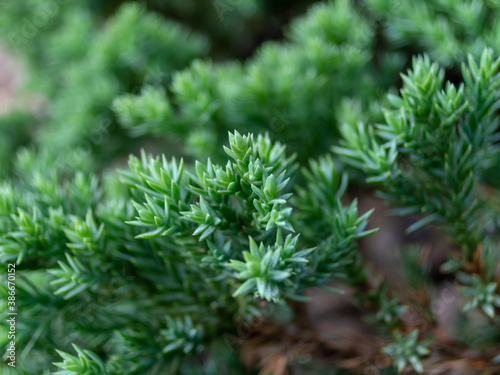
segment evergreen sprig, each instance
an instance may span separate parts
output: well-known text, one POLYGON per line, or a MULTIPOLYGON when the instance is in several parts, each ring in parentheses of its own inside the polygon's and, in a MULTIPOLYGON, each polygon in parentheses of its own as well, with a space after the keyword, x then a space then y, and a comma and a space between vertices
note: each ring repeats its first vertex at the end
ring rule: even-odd
MULTIPOLYGON (((63 185, 53 185, 54 176, 67 172, 55 166, 40 174, 31 188, 23 181, 17 181, 25 190, 14 190, 6 184, 2 207, 2 253, 5 262, 17 260, 19 278, 25 279, 27 284, 19 286, 18 303, 50 301, 50 308, 39 313, 43 322, 59 317, 61 323, 58 331, 42 323, 39 335, 29 343, 28 319, 20 328, 19 345, 27 345, 34 354, 55 342, 60 350, 67 350, 69 342, 86 342, 87 350, 75 346, 78 356, 61 352, 64 361, 56 364, 61 373, 137 374, 146 372, 177 371, 185 361, 191 361, 222 333, 232 331, 235 321, 246 322, 259 315, 259 299, 282 305, 288 299, 304 300, 305 288, 317 285, 324 287, 332 279, 350 280, 356 274, 346 271, 360 266, 355 253, 357 239, 373 233, 364 229, 369 213, 358 216, 355 202, 346 208, 340 201, 346 184, 346 176, 338 186, 334 164, 327 158, 311 163, 312 170, 303 172, 309 177, 312 201, 319 205, 330 203, 335 215, 318 216, 308 208, 305 202, 295 204, 296 216, 290 200, 295 188, 297 166, 293 156, 288 156, 284 145, 272 141, 268 135, 243 135, 236 132, 229 134, 229 145, 224 149, 229 159, 224 168, 209 161, 185 167, 183 160, 150 157, 143 151, 140 158, 130 157, 129 169, 119 172, 127 191, 104 192, 97 181, 78 172, 63 185), (322 230, 333 232, 328 239, 308 235, 303 240, 298 230, 310 216, 322 230), (35 206, 19 208, 13 203, 18 193, 35 206), (31 284, 39 276, 37 269, 42 261, 50 268, 41 281, 31 284), (74 207, 61 197, 74 197, 78 205, 74 207), (321 176, 321 185, 314 186, 315 174, 321 176), (67 338, 61 333, 76 328, 67 338), (104 300, 105 304, 88 303, 94 300, 104 300), (337 192, 333 201, 328 191, 337 192), (73 317, 70 311, 81 311, 73 317), (49 258, 46 249, 53 249, 49 258)), ((21 164, 26 171, 34 167, 35 159, 25 158, 21 164)), ((299 196, 306 200, 305 190, 298 188, 299 196)), ((32 362, 25 370, 39 368, 32 362)))
MULTIPOLYGON (((3 4, 0 16, 0 36, 12 54, 26 63, 27 85, 0 121, 0 261, 5 269, 15 269, 15 284, 0 284, 0 309, 16 312, 16 370, 2 362, 2 374, 205 375, 271 373, 284 374, 288 366, 312 373, 372 371, 381 347, 391 366, 379 372, 421 371, 439 361, 443 368, 456 366, 457 357, 466 365, 497 373, 500 299, 499 107, 500 80, 498 0, 408 0, 333 0, 316 3, 279 33, 275 30, 306 3, 291 0, 282 15, 279 3, 192 0, 140 3, 86 1, 74 2, 33 0, 3 4), (391 214, 409 217, 406 241, 418 240, 423 227, 435 226, 447 235, 441 241, 401 246, 401 275, 381 276, 369 252, 378 245, 368 237, 376 231, 355 197, 374 191, 391 206, 391 214), (346 295, 375 333, 347 344, 320 331, 323 323, 314 321, 316 288, 346 295), (454 340, 444 338, 439 309, 456 300, 463 306, 454 340), (124 155, 141 147, 165 152, 159 158, 142 151, 117 172, 112 171, 124 155), (282 40, 260 43, 261 39, 283 34, 282 40), (397 73, 405 66, 410 66, 398 81, 397 73), (443 285, 438 270, 447 274, 443 285)), ((9 348, 11 327, 4 319, 0 324, 0 346, 9 348)))

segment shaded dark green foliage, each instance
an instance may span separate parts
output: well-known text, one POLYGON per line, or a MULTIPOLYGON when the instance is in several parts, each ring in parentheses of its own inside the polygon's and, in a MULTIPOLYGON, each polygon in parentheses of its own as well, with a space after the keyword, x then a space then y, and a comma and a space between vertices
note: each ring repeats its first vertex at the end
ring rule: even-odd
MULTIPOLYGON (((35 0, 2 4, 0 27, 5 45, 26 64, 28 82, 24 90, 45 96, 46 103, 38 113, 25 104, 0 117, 0 264, 16 264, 17 366, 15 370, 2 363, 4 374, 140 374, 252 374, 269 364, 262 361, 244 367, 239 351, 247 338, 232 340, 244 326, 257 336, 265 325, 315 332, 314 322, 303 322, 302 306, 313 306, 308 290, 318 287, 334 293, 352 289, 352 302, 384 343, 380 349, 394 364, 376 368, 381 373, 424 370, 427 355, 441 355, 437 316, 433 310, 431 269, 419 243, 402 249, 402 284, 396 286, 375 276, 358 250, 359 240, 376 232, 367 225, 372 211, 361 212, 348 186, 349 173, 359 189, 373 190, 390 205, 392 215, 417 217, 406 232, 410 233, 432 224, 446 236, 449 250, 440 270, 457 284, 462 311, 457 348, 467 345, 488 365, 500 359, 491 354, 499 344, 499 194, 498 112, 500 100, 496 1, 444 1, 341 0, 320 2, 186 1, 132 3, 87 1, 78 3, 35 0)), ((352 374, 359 370, 325 361, 326 352, 318 338, 318 349, 297 365, 312 373, 352 374)), ((2 282, 0 307, 7 312, 9 288, 2 282)), ((0 345, 8 347, 6 321, 0 325, 0 345)), ((370 236, 363 243, 370 249, 370 236)))

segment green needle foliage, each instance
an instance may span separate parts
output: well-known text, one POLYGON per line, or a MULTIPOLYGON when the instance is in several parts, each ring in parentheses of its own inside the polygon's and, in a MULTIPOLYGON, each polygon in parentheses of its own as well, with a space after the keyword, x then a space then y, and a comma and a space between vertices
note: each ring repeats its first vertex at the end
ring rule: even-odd
POLYGON ((429 350, 425 344, 417 342, 418 336, 418 330, 416 330, 405 336, 398 332, 394 336, 395 342, 383 349, 384 353, 389 355, 395 359, 395 365, 399 372, 400 371, 404 370, 408 362, 417 373, 423 373, 423 367, 420 358, 429 354, 429 350))
MULTIPOLYGON (((209 44, 207 38, 189 31, 186 27, 147 11, 142 5, 130 3, 119 6, 115 13, 104 22, 104 9, 92 9, 92 0, 78 5, 56 0, 48 2, 33 0, 30 8, 27 4, 7 4, 2 15, 5 43, 19 56, 24 56, 38 74, 34 73, 29 77, 28 87, 41 93, 50 100, 50 105, 44 107, 39 120, 43 125, 26 140, 19 139, 18 144, 32 142, 45 149, 58 149, 59 160, 65 160, 74 149, 93 150, 102 158, 108 158, 123 150, 126 139, 116 131, 116 122, 109 107, 116 96, 132 91, 146 82, 168 80, 172 72, 186 66, 190 61, 207 53, 209 44), (109 134, 115 134, 110 140, 109 134)), ((18 114, 16 120, 22 124, 23 119, 18 114)), ((34 116, 29 112, 23 115, 29 118, 34 116)), ((33 106, 28 102, 23 107, 33 106)))
POLYGON ((478 57, 485 45, 497 48, 497 42, 499 25, 497 14, 500 4, 497 0, 489 1, 474 1, 460 0, 456 1, 442 0, 433 1, 429 0, 420 1, 416 0, 402 2, 395 0, 363 0, 367 8, 378 21, 382 23, 384 35, 391 44, 398 46, 407 46, 419 52, 426 51, 436 60, 442 64, 456 66, 470 54, 478 57))
MULTIPOLYGON (((403 85, 400 96, 389 96, 390 106, 384 110, 385 122, 370 128, 362 124, 345 124, 341 130, 343 137, 340 147, 334 147, 335 152, 347 163, 363 171, 367 183, 376 186, 380 196, 393 206, 392 213, 396 215, 420 214, 421 218, 406 229, 410 233, 430 224, 436 224, 446 232, 457 251, 442 267, 444 272, 456 273, 459 282, 464 285, 461 289, 467 302, 464 307, 465 313, 479 307, 489 317, 493 319, 499 302, 497 292, 498 258, 498 228, 495 223, 498 216, 498 206, 490 205, 484 193, 487 183, 484 179, 498 159, 497 111, 500 104, 498 71, 500 60, 494 59, 492 50, 486 49, 477 64, 470 55, 467 64, 462 65, 463 83, 457 85, 444 81, 444 70, 426 56, 415 57, 411 70, 406 75, 402 75, 403 85)), ((421 363, 402 349, 401 354, 394 345, 387 353, 396 358, 396 365, 401 371, 408 361, 416 371, 421 371, 421 363)), ((399 335, 396 342, 404 339, 399 335)))
POLYGON ((360 124, 343 126, 342 131, 344 138, 343 147, 337 147, 336 152, 343 156, 346 162, 361 169, 368 175, 367 182, 381 186, 381 195, 395 206, 393 213, 399 215, 423 213, 424 217, 406 230, 412 232, 430 223, 436 223, 442 226, 464 252, 465 259, 470 261, 484 233, 487 223, 482 223, 480 206, 483 199, 477 192, 481 178, 498 156, 498 149, 495 144, 498 121, 495 112, 499 104, 498 88, 500 81, 497 72, 500 60, 494 61, 492 50, 485 50, 478 66, 470 56, 468 63, 462 67, 464 82, 458 86, 448 82, 444 84, 444 71, 435 63, 431 63, 427 56, 414 58, 412 69, 404 76, 401 97, 390 96, 391 107, 385 110, 385 123, 368 128, 360 124))
POLYGON ((270 131, 286 141, 288 146, 298 153, 299 160, 306 161, 311 155, 308 150, 326 151, 338 133, 336 124, 346 116, 351 107, 363 104, 370 108, 366 116, 380 116, 377 99, 396 78, 396 73, 403 63, 394 53, 382 53, 383 74, 371 74, 376 69, 370 50, 374 44, 374 31, 370 28, 370 24, 348 0, 341 0, 314 5, 305 16, 294 21, 286 31, 286 42, 270 42, 263 45, 254 56, 245 63, 233 62, 218 64, 208 61, 195 60, 189 67, 174 74, 170 85, 165 88, 145 86, 140 93, 125 95, 114 100, 113 109, 121 124, 133 135, 152 133, 186 140, 188 152, 197 157, 203 157, 207 154, 213 155, 218 152, 216 145, 224 141, 226 131, 232 131, 235 127, 244 131, 270 131), (353 24, 358 25, 353 34, 348 26, 353 24))
MULTIPOLYGON (((224 148, 228 158, 226 166, 199 162, 192 168, 185 168, 183 161, 155 158, 142 153, 141 158, 130 157, 129 168, 120 172, 120 176, 128 191, 120 195, 115 191, 103 192, 93 178, 82 176, 81 172, 65 175, 66 184, 54 187, 53 180, 61 172, 52 166, 38 176, 36 186, 22 179, 3 187, 1 260, 5 263, 16 262, 18 283, 17 302, 27 315, 19 329, 18 346, 26 347, 22 367, 27 373, 47 368, 55 353, 47 354, 47 348, 67 350, 70 343, 85 342, 85 351, 75 346, 78 357, 63 352, 58 374, 115 374, 174 373, 190 363, 196 365, 196 355, 211 347, 220 334, 233 332, 235 322, 248 322, 259 313, 260 298, 280 305, 292 300, 303 300, 305 288, 317 285, 323 286, 332 279, 347 280, 354 276, 344 273, 358 266, 356 240, 373 232, 364 230, 369 214, 358 216, 355 202, 345 207, 340 200, 342 190, 333 201, 323 192, 329 187, 345 190, 346 178, 340 185, 335 177, 337 173, 331 159, 311 163, 313 171, 304 170, 305 175, 323 174, 323 185, 314 186, 311 179, 308 196, 319 204, 326 199, 332 204, 332 211, 327 217, 317 217, 299 197, 296 206, 290 200, 298 177, 294 156, 287 156, 286 147, 266 136, 241 135, 236 132, 229 135, 229 146, 224 148), (309 219, 333 235, 326 239, 308 236, 302 241, 299 230, 309 219), (30 337, 31 324, 37 324, 36 337, 30 337), (34 313, 43 303, 45 311, 34 313), (48 268, 48 273, 41 272, 40 267, 48 268), (49 324, 57 317, 58 325, 49 324), (294 221, 304 222, 294 227, 294 221)), ((306 200, 306 190, 301 189, 299 195, 306 200)))
POLYGON ((498 0, 455 1, 331 0, 310 5, 311 1, 274 2, 220 0, 123 2, 33 0, 3 4, 0 19, 3 43, 26 67, 26 83, 10 109, 0 116, 0 262, 3 268, 0 295, 0 311, 16 312, 14 369, 8 319, 0 322, 0 345, 4 350, 1 374, 86 375, 189 375, 318 373, 353 374, 433 371, 436 364, 449 371, 460 357, 466 367, 498 373, 500 334, 500 164, 499 141, 500 77, 498 0), (397 268, 385 277, 373 259, 375 225, 368 223, 373 211, 365 202, 374 191, 390 208, 391 215, 405 216, 406 234, 397 268), (316 288, 344 294, 370 331, 342 341, 316 320, 322 301, 316 288), (451 341, 441 326, 443 309, 457 305, 458 330, 451 341), (440 242, 427 239, 429 227, 433 228, 440 242), (15 269, 15 286, 9 280, 8 269, 15 269), (287 23, 290 16, 305 13, 287 23))

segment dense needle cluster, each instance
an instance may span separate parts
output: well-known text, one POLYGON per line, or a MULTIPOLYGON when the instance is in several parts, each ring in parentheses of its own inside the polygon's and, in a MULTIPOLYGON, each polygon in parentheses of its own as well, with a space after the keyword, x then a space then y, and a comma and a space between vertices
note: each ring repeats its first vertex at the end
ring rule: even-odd
MULTIPOLYGON (((274 21, 282 6, 256 1, 183 1, 138 3, 85 1, 73 2, 33 0, 6 4, 0 16, 3 43, 15 57, 26 62, 27 86, 16 105, 0 117, 0 263, 4 270, 15 268, 16 368, 9 366, 8 349, 1 365, 1 374, 42 375, 285 374, 300 371, 312 374, 412 373, 436 368, 451 370, 458 358, 476 373, 493 374, 499 371, 500 319, 500 168, 499 137, 500 80, 498 0, 450 1, 339 0, 316 3, 291 1, 287 10, 294 15, 307 3, 309 10, 286 25, 281 40, 266 41, 249 57, 241 60, 235 45, 247 32, 249 40, 260 39, 259 20, 274 21), (381 274, 369 260, 375 232, 391 229, 369 223, 374 209, 358 210, 358 199, 374 193, 389 206, 391 215, 406 216, 408 241, 399 250, 398 284, 381 274), (319 289, 346 296, 364 330, 350 342, 327 334, 313 318, 319 289), (445 303, 458 305, 457 326, 452 339, 443 334, 438 308, 445 303), (437 298, 440 278, 451 279, 453 303, 437 298), (425 238, 429 226, 441 237, 436 243, 425 238), (22 14, 28 24, 18 24, 22 14)), ((13 290, 3 279, 0 288, 0 311, 8 311, 13 290)), ((0 346, 9 348, 9 322, 0 322, 0 346)))

